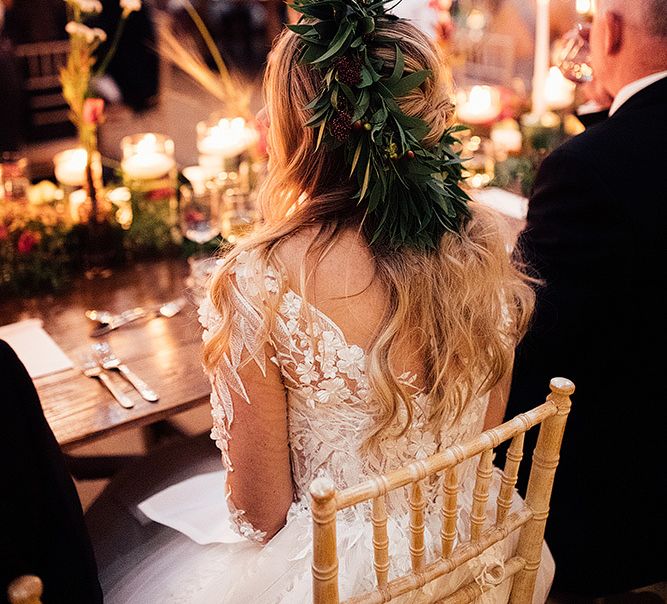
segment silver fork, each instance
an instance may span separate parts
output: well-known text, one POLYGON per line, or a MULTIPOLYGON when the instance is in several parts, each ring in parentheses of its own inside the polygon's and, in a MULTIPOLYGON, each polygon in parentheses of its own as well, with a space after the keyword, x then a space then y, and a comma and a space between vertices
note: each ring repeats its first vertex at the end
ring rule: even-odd
POLYGON ((123 363, 115 354, 107 342, 93 344, 92 348, 102 368, 108 370, 117 370, 139 393, 146 401, 155 402, 159 399, 159 395, 154 391, 138 376, 123 363))
POLYGON ((81 370, 85 376, 99 379, 101 382, 109 391, 122 407, 129 409, 134 407, 134 402, 112 382, 108 375, 104 372, 102 368, 91 355, 82 359, 81 370))

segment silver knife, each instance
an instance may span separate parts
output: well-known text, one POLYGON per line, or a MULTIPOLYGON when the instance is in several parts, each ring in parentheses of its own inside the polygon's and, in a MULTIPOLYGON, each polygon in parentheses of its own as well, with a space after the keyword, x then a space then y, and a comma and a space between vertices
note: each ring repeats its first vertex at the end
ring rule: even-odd
POLYGON ((107 315, 102 311, 87 311, 86 316, 94 320, 101 320, 108 319, 107 323, 95 329, 91 333, 91 337, 99 337, 127 324, 142 318, 147 317, 151 318, 161 316, 169 318, 177 314, 186 305, 186 299, 182 297, 163 304, 147 308, 139 307, 134 308, 117 315, 107 315), (94 315, 98 319, 93 319, 94 315))

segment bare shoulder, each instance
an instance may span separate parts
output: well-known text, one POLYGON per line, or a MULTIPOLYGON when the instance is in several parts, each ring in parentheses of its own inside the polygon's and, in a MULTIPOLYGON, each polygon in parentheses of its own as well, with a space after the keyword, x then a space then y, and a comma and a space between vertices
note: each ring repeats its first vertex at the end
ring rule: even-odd
POLYGON ((307 251, 319 232, 316 228, 306 228, 280 242, 275 251, 275 255, 286 271, 290 287, 298 290, 302 271, 315 268, 311 281, 316 297, 322 296, 326 298, 352 295, 368 287, 374 280, 375 268, 371 251, 359 233, 352 229, 344 230, 315 267, 305 267, 307 251))

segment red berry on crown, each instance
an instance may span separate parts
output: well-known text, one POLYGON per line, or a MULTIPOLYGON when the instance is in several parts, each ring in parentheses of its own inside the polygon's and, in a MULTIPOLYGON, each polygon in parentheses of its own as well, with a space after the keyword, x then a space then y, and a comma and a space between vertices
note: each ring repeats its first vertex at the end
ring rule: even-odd
POLYGON ((329 124, 332 135, 339 141, 344 141, 348 139, 352 128, 352 124, 351 115, 345 111, 338 111, 331 120, 329 124))
POLYGON ((361 62, 358 57, 344 56, 336 61, 337 76, 338 81, 349 86, 357 85, 361 79, 361 62))

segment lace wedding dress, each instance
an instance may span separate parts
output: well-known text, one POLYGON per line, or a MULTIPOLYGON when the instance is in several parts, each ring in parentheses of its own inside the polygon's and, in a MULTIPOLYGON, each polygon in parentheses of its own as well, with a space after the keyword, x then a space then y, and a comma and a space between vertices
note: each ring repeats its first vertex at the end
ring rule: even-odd
MULTIPOLYGON (((140 508, 149 516, 191 536, 170 532, 168 537, 133 554, 133 560, 119 560, 117 564, 132 571, 106 592, 106 603, 138 604, 163 603, 305 604, 311 601, 311 521, 308 498, 309 484, 319 475, 329 475, 339 489, 356 484, 369 475, 388 471, 474 436, 481 431, 489 397, 473 400, 457 421, 436 435, 426 426, 430 402, 417 386, 417 376, 405 372, 399 379, 412 390, 416 414, 410 429, 402 437, 385 439, 376 455, 361 455, 358 451, 373 422, 367 403, 368 386, 363 349, 347 341, 343 331, 329 318, 290 289, 279 295, 281 274, 275 267, 264 270, 254 252, 241 253, 232 269, 236 281, 232 292, 235 311, 230 353, 211 377, 213 429, 211 435, 222 453, 223 471, 193 478, 154 496, 140 508), (269 361, 279 367, 287 393, 289 441, 295 497, 284 528, 264 547, 258 542, 264 535, 245 520, 243 511, 235 509, 229 492, 226 506, 222 490, 226 471, 232 470, 228 446, 234 414, 231 391, 250 404, 237 370, 243 353, 262 349, 257 340, 261 319, 260 289, 272 296, 280 296, 277 317, 269 337, 276 352, 272 359, 253 358, 264 372, 269 361), (226 529, 231 522, 235 535, 226 529)), ((338 515, 339 580, 341 599, 374 587, 372 532, 368 508, 358 507, 338 515)), ((516 543, 516 533, 494 547, 490 552, 417 595, 396 600, 402 602, 433 602, 470 580, 497 584, 503 577, 503 560, 510 556, 516 543)), ((390 557, 390 577, 410 571, 408 506, 406 493, 401 489, 388 497, 390 557)), ((428 559, 439 555, 442 484, 438 481, 425 486, 427 504, 425 537, 428 559)), ((458 541, 469 540, 469 516, 475 473, 475 459, 462 466, 458 541)), ((553 562, 545 547, 535 602, 544 603, 553 575, 553 562)), ((220 318, 207 300, 199 311, 205 339, 214 331, 220 318)), ((509 585, 490 590, 479 602, 506 603, 509 585)), ((500 479, 496 471, 489 499, 494 502, 500 479)), ((517 495, 514 506, 523 505, 517 495)))

